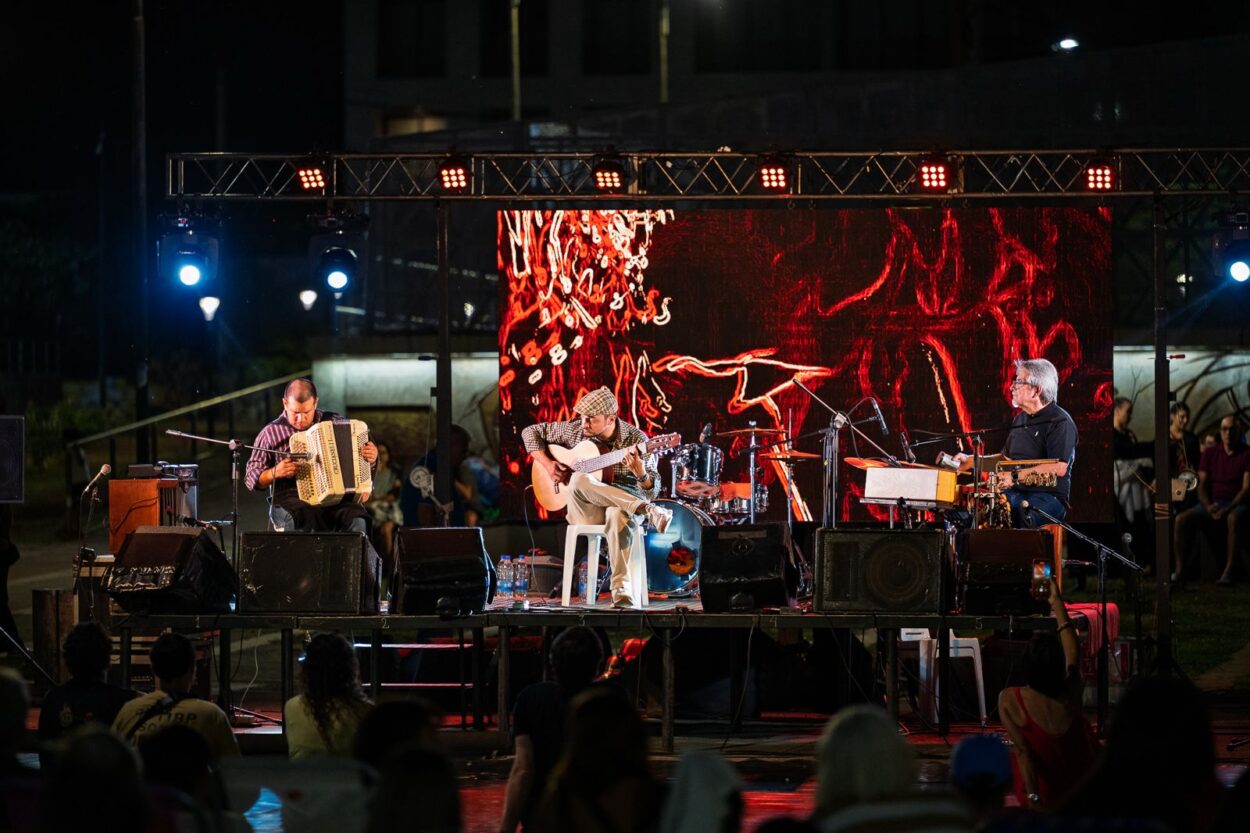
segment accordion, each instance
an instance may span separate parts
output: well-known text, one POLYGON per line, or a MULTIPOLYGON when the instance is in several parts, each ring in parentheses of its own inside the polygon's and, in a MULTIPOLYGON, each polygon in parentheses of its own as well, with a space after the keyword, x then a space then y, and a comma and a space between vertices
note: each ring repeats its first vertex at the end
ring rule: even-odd
POLYGON ((301 501, 314 506, 330 505, 361 499, 373 490, 370 467, 360 455, 361 448, 369 441, 367 424, 358 419, 342 422, 321 422, 302 432, 295 433, 290 437, 289 448, 299 462, 295 477, 298 494, 301 501))

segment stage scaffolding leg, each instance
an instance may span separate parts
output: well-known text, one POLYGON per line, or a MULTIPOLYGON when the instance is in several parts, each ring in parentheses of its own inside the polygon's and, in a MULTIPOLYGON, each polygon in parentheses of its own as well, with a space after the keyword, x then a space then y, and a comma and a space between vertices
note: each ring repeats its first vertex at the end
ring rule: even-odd
POLYGON ((663 692, 661 723, 661 732, 662 750, 666 753, 672 753, 674 749, 675 674, 675 666, 672 645, 673 633, 671 629, 662 630, 663 644, 662 662, 663 692))
POLYGON ((877 638, 878 654, 882 657, 885 682, 885 691, 887 711, 891 719, 897 722, 899 715, 898 694, 897 629, 891 628, 878 629, 877 638))
POLYGON ((293 644, 293 631, 289 628, 282 628, 281 633, 281 675, 280 679, 281 691, 281 701, 284 707, 292 695, 293 668, 292 664, 293 644))
POLYGON ((507 750, 510 745, 510 721, 508 692, 510 675, 510 627, 501 624, 498 629, 497 670, 497 721, 499 736, 499 745, 501 749, 507 750))
POLYGON ((121 679, 121 684, 123 688, 130 688, 131 676, 131 659, 133 630, 128 627, 121 628, 120 645, 120 654, 119 658, 121 679))
POLYGON ((219 628, 218 675, 219 690, 218 695, 218 705, 227 715, 231 715, 232 703, 231 680, 231 631, 225 628, 219 628))
POLYGON ((381 693, 380 666, 380 657, 382 649, 382 629, 373 629, 370 633, 371 642, 370 657, 370 689, 371 697, 376 701, 381 693))
POLYGON ((939 617, 937 640, 938 684, 938 734, 943 737, 948 736, 950 729, 950 630, 947 625, 944 617, 939 617))
POLYGON ((482 677, 482 647, 484 636, 484 628, 475 626, 472 630, 472 646, 471 651, 472 673, 472 696, 474 723, 474 728, 480 730, 483 726, 482 677))

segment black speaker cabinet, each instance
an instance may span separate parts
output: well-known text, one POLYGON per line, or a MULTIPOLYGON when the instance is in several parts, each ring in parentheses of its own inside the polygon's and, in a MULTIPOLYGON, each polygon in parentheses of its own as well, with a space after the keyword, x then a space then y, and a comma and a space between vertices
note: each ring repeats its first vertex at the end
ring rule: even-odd
POLYGON ((788 553, 788 531, 784 524, 758 524, 702 528, 699 580, 702 605, 704 612, 724 612, 792 606, 792 598, 785 581, 785 565, 788 553))
POLYGON ((106 580, 107 591, 124 610, 134 613, 168 614, 229 613, 230 603, 237 593, 237 582, 232 568, 210 535, 204 529, 194 528, 140 527, 125 538, 106 580))
POLYGON ((24 416, 0 416, 0 503, 22 503, 24 499, 24 416))
POLYGON ((965 530, 960 537, 961 570, 964 612, 977 615, 1025 615, 1047 612, 1048 600, 1035 598, 1031 592, 1035 561, 1051 565, 1052 573, 1058 579, 1062 561, 1056 568, 1052 535, 1049 530, 1013 529, 965 530))
POLYGON ((374 614, 378 611, 380 559, 366 537, 359 533, 252 532, 242 535, 239 560, 241 613, 329 613, 374 614))
POLYGON ((825 613, 877 611, 938 613, 950 608, 945 601, 943 575, 949 558, 945 535, 941 530, 921 529, 904 530, 826 529, 816 530, 815 611, 825 613))
POLYGON ((400 528, 397 548, 398 588, 392 610, 406 615, 429 615, 438 613, 438 601, 444 598, 453 599, 458 614, 465 615, 484 610, 492 597, 491 564, 485 545, 481 528, 475 527, 455 528, 400 528))

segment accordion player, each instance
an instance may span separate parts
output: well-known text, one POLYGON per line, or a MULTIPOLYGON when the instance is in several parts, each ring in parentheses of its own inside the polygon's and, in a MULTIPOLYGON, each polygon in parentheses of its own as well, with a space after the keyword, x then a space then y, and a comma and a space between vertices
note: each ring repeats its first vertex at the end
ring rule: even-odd
POLYGON ((297 462, 295 481, 300 500, 312 506, 324 506, 347 502, 365 503, 372 490, 371 466, 361 457, 361 450, 369 440, 367 424, 359 420, 323 421, 306 430, 291 435, 289 447, 297 462))

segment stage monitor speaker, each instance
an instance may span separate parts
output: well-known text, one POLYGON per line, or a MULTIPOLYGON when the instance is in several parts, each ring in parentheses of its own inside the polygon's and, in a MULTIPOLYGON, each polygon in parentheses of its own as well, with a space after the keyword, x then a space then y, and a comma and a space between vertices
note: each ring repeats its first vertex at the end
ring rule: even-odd
POLYGON ((370 615, 378 612, 380 558, 362 533, 249 532, 242 535, 239 560, 240 584, 239 613, 338 613, 370 615))
POLYGON ((699 581, 702 607, 705 612, 732 612, 792 606, 793 600, 785 580, 785 566, 788 555, 788 529, 783 523, 702 527, 699 581))
POLYGON ((880 611, 895 612, 940 613, 950 608, 944 601, 943 576, 949 550, 945 533, 941 530, 923 529, 868 530, 862 529, 823 529, 816 530, 815 611, 823 613, 880 611))
POLYGON ((392 610, 407 615, 466 615, 484 610, 492 597, 492 567, 485 545, 482 530, 478 527, 430 528, 400 528, 397 549, 398 587, 392 610))
POLYGON ((230 564, 206 530, 192 527, 182 528, 140 527, 127 536, 110 569, 106 583, 108 592, 121 608, 131 613, 174 614, 226 613, 230 611, 230 603, 237 593, 237 581, 230 564))
POLYGON ((0 503, 22 503, 24 499, 24 416, 0 416, 0 503))
POLYGON ((1036 598, 1032 591, 1035 568, 1049 564, 1053 578, 1061 579, 1062 560, 1055 555, 1051 531, 1042 529, 984 529, 961 532, 960 545, 964 612, 976 615, 1027 615, 1046 612, 1049 608, 1047 598, 1036 598))

